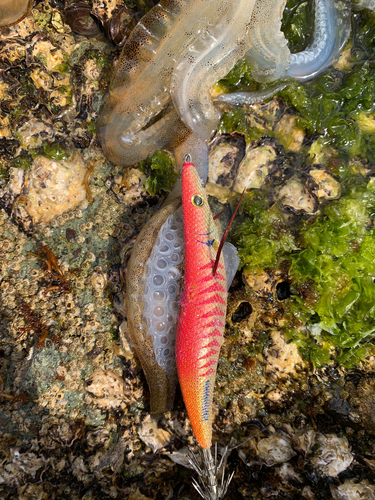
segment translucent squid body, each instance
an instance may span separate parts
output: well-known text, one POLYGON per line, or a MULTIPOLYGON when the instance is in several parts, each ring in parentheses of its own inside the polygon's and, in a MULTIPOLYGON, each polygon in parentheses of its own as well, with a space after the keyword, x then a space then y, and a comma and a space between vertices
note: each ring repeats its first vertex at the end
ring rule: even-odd
MULTIPOLYGON (((299 54, 291 54, 281 28, 281 20, 286 0, 161 0, 138 24, 127 41, 116 67, 113 78, 98 119, 98 132, 105 156, 115 164, 132 165, 159 149, 176 149, 193 133, 192 144, 199 144, 202 152, 205 148, 205 143, 217 125, 220 115, 211 100, 210 88, 233 67, 237 60, 244 57, 254 65, 253 77, 259 81, 270 82, 286 77, 293 77, 303 80, 311 79, 332 63, 339 55, 346 43, 350 32, 350 11, 348 0, 316 0, 314 33, 312 44, 299 54)), ((263 95, 255 96, 236 97, 236 102, 262 100, 263 95)), ((229 96, 219 100, 233 99, 229 96)))

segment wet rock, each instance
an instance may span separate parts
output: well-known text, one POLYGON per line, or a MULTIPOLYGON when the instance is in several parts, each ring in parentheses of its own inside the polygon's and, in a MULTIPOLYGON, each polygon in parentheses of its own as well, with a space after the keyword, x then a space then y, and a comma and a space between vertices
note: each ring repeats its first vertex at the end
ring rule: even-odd
POLYGON ((138 434, 141 440, 147 445, 151 448, 154 453, 159 450, 167 446, 171 441, 171 434, 167 431, 163 429, 158 427, 158 423, 157 420, 152 418, 149 414, 144 420, 138 430, 138 434))
POLYGON ((120 202, 126 205, 130 205, 141 199, 145 194, 144 182, 146 178, 146 175, 136 168, 131 168, 125 170, 122 176, 117 176, 113 180, 108 179, 107 183, 120 202))
POLYGON ((19 225, 26 231, 33 225, 41 222, 48 223, 54 218, 67 211, 75 208, 86 199, 86 189, 83 183, 86 171, 86 166, 80 154, 76 152, 71 159, 57 161, 49 159, 43 156, 37 156, 29 170, 11 169, 9 182, 0 192, 0 203, 19 225))
POLYGON ((312 465, 317 471, 319 475, 335 477, 349 467, 353 460, 353 456, 349 448, 349 443, 346 437, 342 437, 340 438, 334 434, 327 434, 329 435, 319 434, 316 439, 316 442, 319 447, 310 460, 312 465))
POLYGON ((311 488, 308 484, 306 487, 305 485, 301 492, 302 498, 306 499, 307 500, 315 500, 316 497, 311 488))
POLYGON ((220 201, 225 202, 228 195, 228 191, 233 187, 238 171, 239 166, 245 155, 246 144, 244 136, 237 134, 225 134, 218 135, 214 138, 209 147, 209 170, 206 188, 210 194, 215 195, 220 201))
POLYGON ((361 423, 369 432, 374 433, 375 423, 375 375, 370 373, 367 377, 362 377, 357 385, 356 389, 351 390, 351 396, 349 399, 350 404, 354 407, 361 423))
POLYGON ((314 195, 310 193, 304 184, 298 178, 292 178, 283 185, 280 188, 277 192, 276 196, 282 205, 292 210, 294 213, 299 214, 305 213, 311 215, 316 213, 318 209, 318 203, 314 195))
POLYGON ((375 487, 371 484, 366 479, 358 483, 352 479, 347 479, 344 483, 338 486, 334 485, 330 485, 330 488, 333 500, 375 500, 375 487))
POLYGON ((264 356, 266 360, 266 365, 265 369, 267 374, 271 377, 286 377, 296 373, 296 366, 304 366, 305 363, 299 353, 297 345, 293 343, 288 343, 282 333, 278 331, 273 331, 270 336, 271 338, 271 344, 264 349, 264 356))
POLYGON ((301 150, 305 136, 305 131, 301 129, 297 126, 297 117, 298 116, 286 113, 275 125, 274 130, 277 134, 277 136, 281 143, 290 151, 294 152, 298 152, 301 150))
POLYGON ((272 171, 278 167, 275 161, 278 155, 278 154, 273 144, 269 141, 263 141, 260 145, 256 143, 249 146, 246 151, 246 154, 239 167, 234 184, 233 189, 238 193, 242 193, 244 189, 245 191, 253 188, 258 189, 262 187, 265 183, 267 178, 272 171))
POLYGON ((281 272, 277 271, 271 274, 265 271, 261 270, 257 270, 256 272, 244 272, 243 277, 245 282, 256 295, 262 298, 272 301, 274 297, 277 284, 280 280, 281 272))
POLYGON ((9 486, 16 486, 24 482, 25 475, 34 478, 39 470, 44 466, 44 461, 33 453, 21 453, 18 448, 11 448, 9 451, 9 457, 2 464, 0 468, 0 484, 5 484, 9 486))
POLYGON ((341 194, 341 186, 339 182, 331 175, 324 169, 317 165, 313 165, 309 172, 309 178, 310 176, 309 185, 312 193, 320 200, 330 200, 339 198, 341 194))
POLYGON ((92 403, 97 406, 104 409, 109 409, 121 407, 125 410, 127 398, 124 393, 125 388, 126 390, 125 384, 122 378, 118 376, 113 372, 108 370, 96 370, 87 382, 86 391, 94 398, 87 398, 87 401, 92 403))
POLYGON ((309 455, 313 446, 315 442, 316 436, 316 432, 312 430, 306 430, 298 432, 293 435, 293 448, 304 456, 309 455))
POLYGON ((281 466, 277 468, 276 473, 280 478, 282 482, 282 484, 295 483, 303 483, 303 481, 302 477, 293 467, 290 463, 286 462, 281 465, 281 466))
POLYGON ((259 441, 256 447, 256 453, 259 458, 266 466, 270 467, 276 464, 280 464, 286 462, 296 455, 296 453, 291 446, 288 438, 283 436, 279 434, 274 434, 269 437, 262 439, 259 441))

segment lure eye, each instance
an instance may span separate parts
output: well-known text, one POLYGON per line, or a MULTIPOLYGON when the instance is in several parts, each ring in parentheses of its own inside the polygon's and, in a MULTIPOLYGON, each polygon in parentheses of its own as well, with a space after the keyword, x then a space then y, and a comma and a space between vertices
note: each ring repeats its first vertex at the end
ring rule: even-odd
POLYGON ((203 206, 204 202, 204 199, 199 195, 194 195, 192 198, 192 202, 194 206, 199 207, 203 206))

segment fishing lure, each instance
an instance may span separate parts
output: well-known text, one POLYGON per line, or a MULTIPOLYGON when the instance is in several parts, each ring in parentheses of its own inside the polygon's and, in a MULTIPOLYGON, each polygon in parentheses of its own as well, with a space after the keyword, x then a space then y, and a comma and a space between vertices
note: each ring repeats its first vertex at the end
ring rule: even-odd
POLYGON ((185 267, 184 288, 179 316, 176 343, 176 359, 178 376, 184 400, 196 439, 201 447, 206 449, 211 447, 212 429, 212 408, 213 392, 220 349, 223 341, 227 303, 227 282, 223 255, 219 259, 215 276, 213 270, 220 241, 207 198, 194 164, 189 161, 184 161, 182 175, 182 192, 185 247, 185 267))
POLYGON ((217 466, 211 454, 212 434, 212 406, 214 386, 219 355, 224 333, 227 304, 227 276, 224 255, 221 251, 227 234, 239 206, 239 202, 221 242, 215 224, 200 177, 189 155, 185 155, 182 170, 182 199, 185 247, 185 268, 184 285, 178 322, 176 342, 176 360, 178 376, 183 397, 196 439, 202 450, 203 466, 201 470, 193 460, 192 466, 199 474, 207 479, 203 489, 195 482, 195 487, 204 499, 223 499, 231 477, 218 486, 216 477, 222 465, 217 466))

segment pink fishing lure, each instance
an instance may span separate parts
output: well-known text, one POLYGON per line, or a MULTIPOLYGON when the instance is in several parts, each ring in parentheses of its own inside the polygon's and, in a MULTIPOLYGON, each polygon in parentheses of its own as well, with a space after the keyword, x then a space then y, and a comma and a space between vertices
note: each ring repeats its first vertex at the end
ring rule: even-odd
POLYGON ((178 376, 184 400, 196 439, 201 447, 206 449, 211 447, 212 431, 212 401, 218 360, 224 332, 227 306, 227 284, 223 256, 219 260, 217 269, 214 275, 214 266, 220 241, 205 192, 194 164, 190 162, 184 162, 182 174, 182 196, 185 243, 185 266, 184 289, 181 302, 176 343, 176 359, 178 376))

